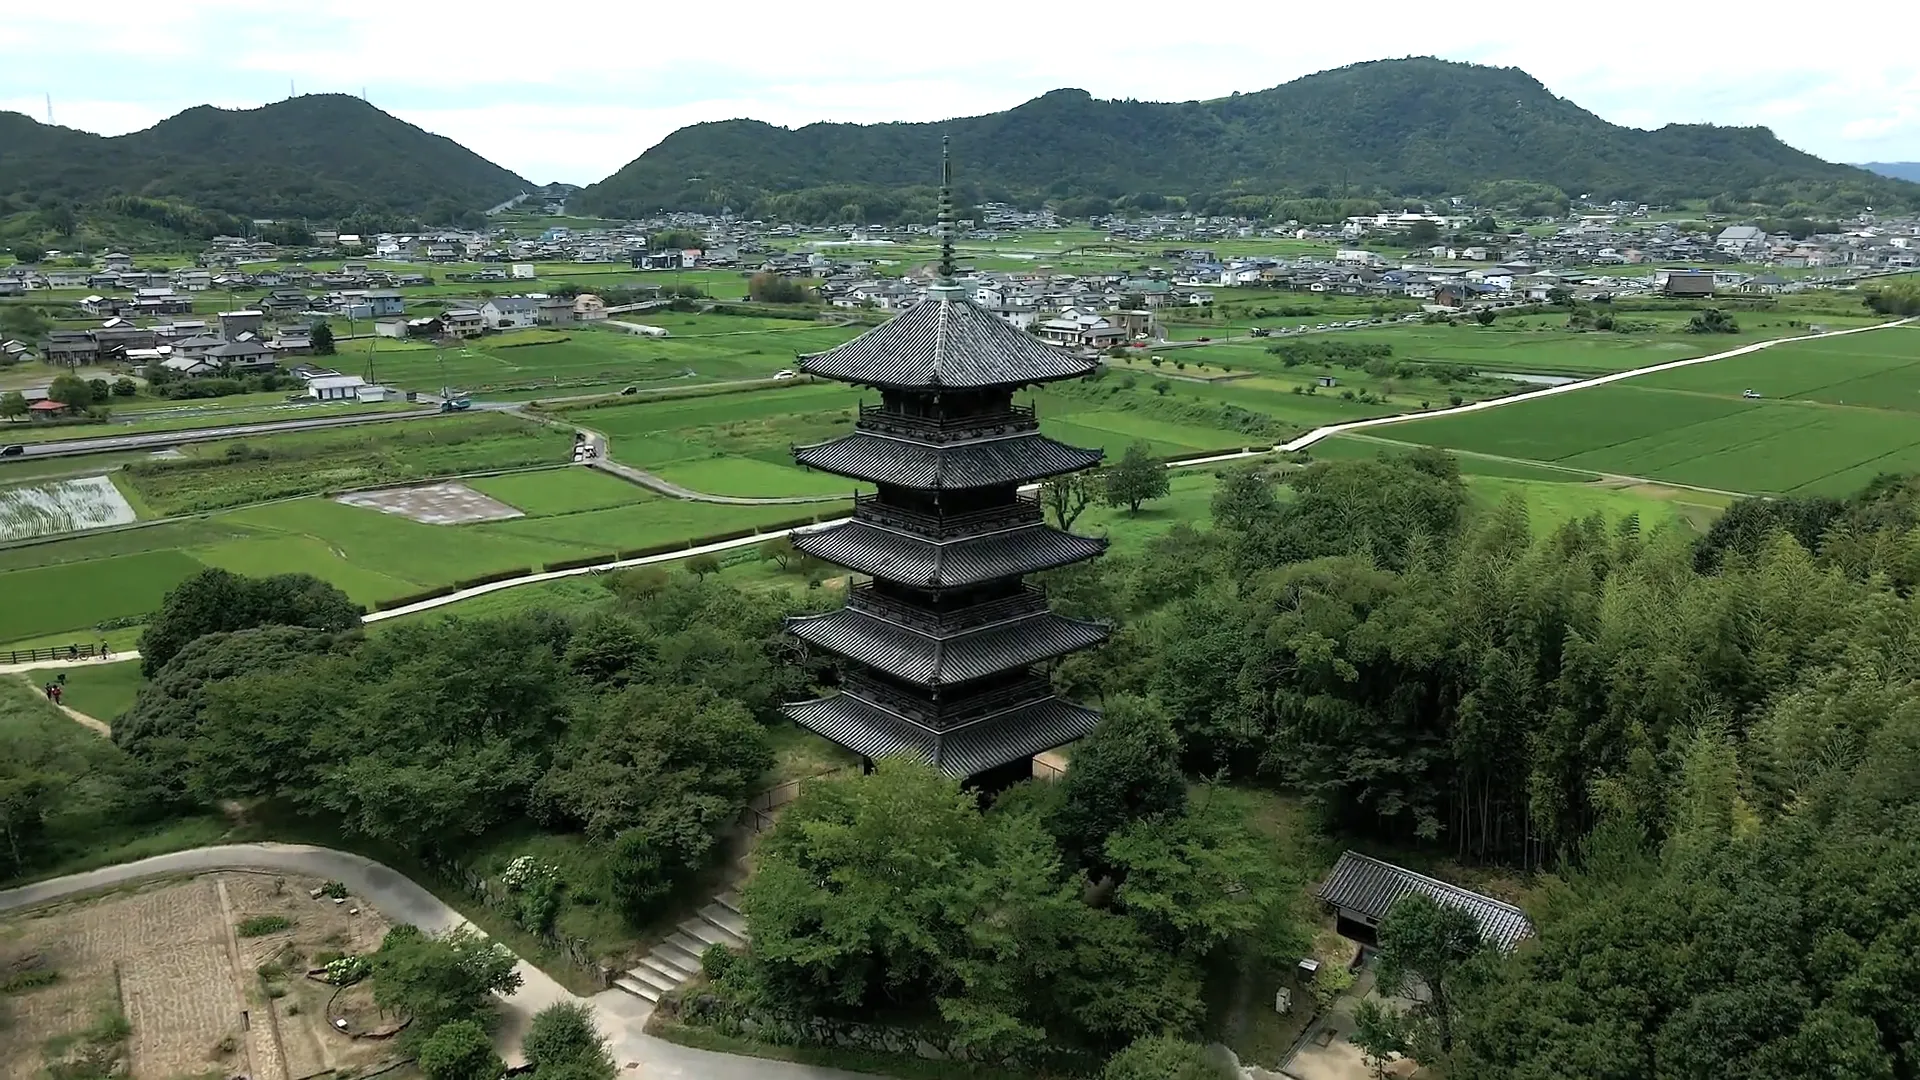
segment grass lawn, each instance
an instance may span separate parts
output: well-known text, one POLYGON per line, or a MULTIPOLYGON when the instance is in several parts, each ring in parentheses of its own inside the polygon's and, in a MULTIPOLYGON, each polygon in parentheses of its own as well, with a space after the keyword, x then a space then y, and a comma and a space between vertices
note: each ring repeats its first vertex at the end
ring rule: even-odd
POLYGON ((1737 492, 1848 494, 1878 473, 1920 470, 1920 427, 1910 413, 1920 410, 1920 332, 1898 328, 1790 345, 1475 414, 1408 423, 1394 428, 1393 437, 1456 449, 1737 492), (1741 396, 1746 388, 1763 394, 1758 400, 1741 396))
POLYGON ((67 676, 63 685, 63 704, 111 725, 117 717, 131 708, 142 680, 139 660, 107 664, 85 665, 57 669, 37 669, 24 673, 36 687, 54 679, 58 673, 67 676))

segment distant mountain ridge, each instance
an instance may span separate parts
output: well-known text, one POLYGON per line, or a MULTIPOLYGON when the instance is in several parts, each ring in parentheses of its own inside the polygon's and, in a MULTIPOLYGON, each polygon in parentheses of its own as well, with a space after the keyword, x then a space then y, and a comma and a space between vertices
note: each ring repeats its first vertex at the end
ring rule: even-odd
POLYGON ((307 219, 320 224, 361 216, 449 223, 535 186, 449 139, 408 124, 353 96, 308 94, 247 111, 196 106, 142 131, 111 137, 45 125, 19 113, 0 112, 0 214, 45 210, 55 204, 95 205, 118 198, 154 199, 236 218, 307 219))
POLYGON ((1920 182, 1920 162, 1865 162, 1856 166, 1883 176, 1915 182, 1920 182))
POLYGON ((1920 188, 1808 155, 1781 142, 1767 129, 1676 124, 1650 131, 1616 126, 1552 93, 1524 71, 1421 58, 1370 62, 1310 75, 1271 89, 1205 101, 1166 103, 1095 99, 1082 90, 1059 89, 1004 112, 934 123, 818 124, 788 130, 750 119, 705 123, 680 129, 605 180, 582 191, 571 204, 576 211, 628 217, 665 209, 717 209, 725 204, 753 214, 805 207, 863 209, 865 199, 924 216, 943 134, 954 139, 957 169, 975 197, 1033 204, 1040 199, 1135 200, 1146 209, 1171 196, 1216 212, 1256 204, 1262 196, 1404 198, 1467 193, 1492 183, 1537 185, 1559 194, 1662 203, 1708 198, 1830 215, 1852 205, 1920 205, 1920 188))

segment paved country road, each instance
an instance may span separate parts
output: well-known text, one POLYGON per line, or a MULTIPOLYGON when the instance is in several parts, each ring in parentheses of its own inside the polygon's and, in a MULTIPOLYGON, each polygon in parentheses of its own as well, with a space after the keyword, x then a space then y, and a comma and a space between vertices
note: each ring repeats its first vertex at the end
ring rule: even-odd
MULTIPOLYGON (((24 444, 22 455, 13 459, 56 457, 141 449, 155 449, 188 443, 241 436, 384 422, 424 419, 441 415, 433 410, 411 410, 304 419, 295 419, 93 438, 50 441, 24 444)), ((0 431, 0 443, 5 442, 4 431, 0 431)))
MULTIPOLYGON (((308 845, 253 843, 214 846, 173 853, 0 891, 0 912, 24 908, 157 875, 187 874, 229 870, 269 870, 341 881, 395 923, 409 923, 436 933, 467 923, 464 917, 414 882, 381 863, 350 853, 308 845)), ((511 1060, 518 1061, 518 1044, 532 1015, 549 1004, 580 1000, 592 1007, 626 1080, 855 1080, 870 1075, 693 1049, 648 1036, 641 1030, 652 1008, 641 999, 614 989, 581 1000, 537 968, 523 961, 516 966, 524 981, 520 990, 501 1002, 503 1022, 498 1041, 511 1060)))

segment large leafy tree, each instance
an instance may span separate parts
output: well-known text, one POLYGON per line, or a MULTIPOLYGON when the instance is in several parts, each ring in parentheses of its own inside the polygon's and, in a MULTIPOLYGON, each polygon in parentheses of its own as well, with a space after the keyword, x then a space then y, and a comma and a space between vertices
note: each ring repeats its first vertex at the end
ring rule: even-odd
POLYGON ((1051 823, 1064 848, 1076 858, 1100 860, 1108 837, 1135 820, 1179 812, 1186 804, 1186 781, 1180 769, 1180 740, 1167 717, 1154 701, 1124 696, 1106 703, 1102 725, 1076 749, 1063 785, 1064 798, 1051 823))
POLYGON ((143 673, 150 678, 187 644, 206 634, 272 625, 303 626, 337 632, 358 626, 362 609, 337 588, 311 575, 295 573, 253 578, 214 567, 192 576, 170 591, 142 634, 139 645, 143 673))
POLYGON ((523 981, 511 952, 466 927, 457 928, 440 935, 429 935, 408 924, 389 929, 379 948, 370 957, 375 1003, 412 1018, 408 1030, 412 1038, 426 1038, 446 1025, 464 1021, 486 1027, 494 1018, 492 995, 516 993, 523 981))
POLYGON ((1143 441, 1136 441, 1128 446, 1121 458, 1101 474, 1104 501, 1111 507, 1125 507, 1130 514, 1137 514, 1142 504, 1149 500, 1166 496, 1170 489, 1167 471, 1152 455, 1150 446, 1143 441))
POLYGON ((742 705, 706 689, 635 685, 577 714, 565 744, 532 793, 535 810, 552 823, 581 827, 591 839, 614 842, 620 858, 614 884, 625 907, 638 914, 665 896, 675 881, 704 864, 719 832, 731 822, 773 760, 764 730, 742 705))

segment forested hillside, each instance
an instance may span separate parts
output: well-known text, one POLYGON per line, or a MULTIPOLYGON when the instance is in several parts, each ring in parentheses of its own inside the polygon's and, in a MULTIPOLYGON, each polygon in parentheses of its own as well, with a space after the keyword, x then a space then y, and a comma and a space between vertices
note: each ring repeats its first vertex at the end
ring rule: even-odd
POLYGON ((940 136, 954 138, 958 174, 972 197, 1030 204, 1049 198, 1064 201, 1074 217, 1118 204, 1153 209, 1172 199, 1206 212, 1277 213, 1290 198, 1387 199, 1482 193, 1501 182, 1551 189, 1551 198, 1590 196, 1660 203, 1719 197, 1730 208, 1752 204, 1810 214, 1851 212, 1863 206, 1920 206, 1920 188, 1795 151, 1765 129, 1675 125, 1651 131, 1619 127, 1555 95, 1523 71, 1423 59, 1370 62, 1312 75, 1268 90, 1207 101, 1175 103, 1095 100, 1081 90, 1057 90, 1005 112, 927 124, 819 124, 788 130, 749 119, 684 127, 575 200, 577 210, 623 217, 672 209, 733 209, 769 217, 930 220, 940 136))
POLYGON ((57 244, 83 224, 131 220, 185 237, 240 230, 250 218, 305 219, 316 225, 477 222, 481 211, 534 185, 453 142, 405 123, 355 97, 311 94, 247 111, 198 106, 138 132, 110 138, 39 123, 19 113, 0 113, 0 235, 57 244))

